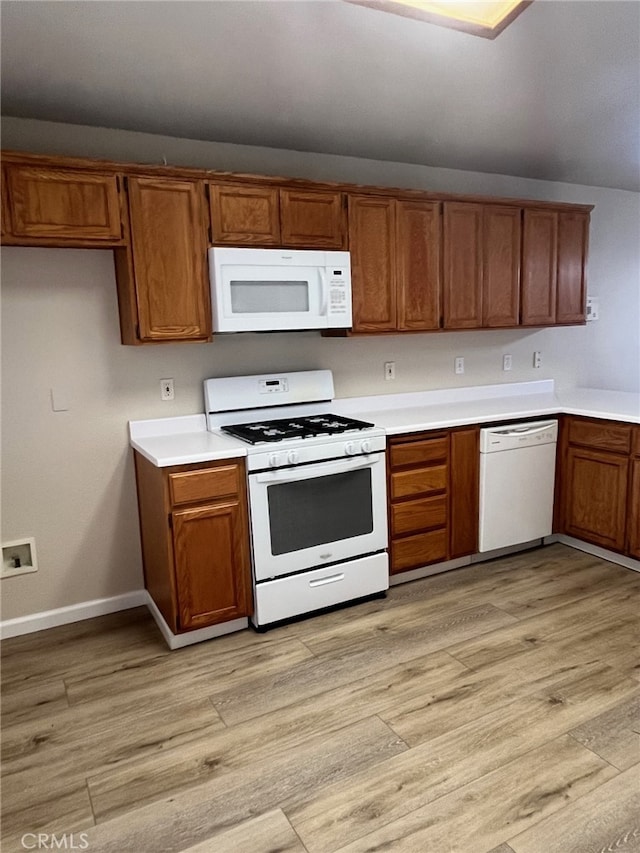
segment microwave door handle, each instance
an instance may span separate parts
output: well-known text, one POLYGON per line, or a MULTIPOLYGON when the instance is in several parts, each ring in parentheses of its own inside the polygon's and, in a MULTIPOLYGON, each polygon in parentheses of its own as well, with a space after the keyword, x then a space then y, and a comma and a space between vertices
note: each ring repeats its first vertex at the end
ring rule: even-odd
POLYGON ((327 315, 328 305, 328 282, 326 269, 320 267, 319 273, 321 288, 321 293, 320 316, 324 317, 327 315))

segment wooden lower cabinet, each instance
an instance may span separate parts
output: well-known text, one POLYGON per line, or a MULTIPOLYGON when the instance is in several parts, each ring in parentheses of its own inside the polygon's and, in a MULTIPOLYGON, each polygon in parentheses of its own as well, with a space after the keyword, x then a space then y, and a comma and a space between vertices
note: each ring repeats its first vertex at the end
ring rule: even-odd
POLYGON ((638 459, 632 457, 633 426, 624 423, 567 416, 562 425, 559 464, 560 505, 556 513, 557 527, 560 532, 604 548, 636 557, 640 556, 638 537, 640 524, 640 474, 638 470, 638 459))
POLYGON ((244 461, 227 460, 199 465, 158 468, 136 452, 135 459, 145 581, 146 587, 171 630, 177 633, 210 626, 248 616, 251 612, 249 540, 244 461))
POLYGON ((390 573, 394 574, 477 552, 479 479, 478 428, 467 428, 392 437, 389 442, 388 464, 390 549, 390 573))

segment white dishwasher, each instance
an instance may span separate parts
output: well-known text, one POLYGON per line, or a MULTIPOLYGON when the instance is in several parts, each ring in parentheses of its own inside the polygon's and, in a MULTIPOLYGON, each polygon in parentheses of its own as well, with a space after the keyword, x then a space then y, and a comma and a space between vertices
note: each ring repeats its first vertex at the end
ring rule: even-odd
POLYGON ((486 428, 480 430, 480 513, 479 552, 485 552, 538 539, 551 534, 552 529, 556 447, 558 427, 556 419, 486 428))

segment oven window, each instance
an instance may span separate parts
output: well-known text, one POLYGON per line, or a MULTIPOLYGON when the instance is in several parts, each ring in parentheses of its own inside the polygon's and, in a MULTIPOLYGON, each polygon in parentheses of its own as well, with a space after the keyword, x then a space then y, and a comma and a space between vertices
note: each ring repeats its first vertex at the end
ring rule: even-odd
POLYGON ((373 528, 371 468, 366 468, 353 471, 268 486, 268 503, 272 554, 276 556, 371 533, 373 528))
POLYGON ((230 283, 231 307, 232 313, 237 314, 300 312, 308 313, 309 309, 309 283, 305 281, 232 281, 230 283))

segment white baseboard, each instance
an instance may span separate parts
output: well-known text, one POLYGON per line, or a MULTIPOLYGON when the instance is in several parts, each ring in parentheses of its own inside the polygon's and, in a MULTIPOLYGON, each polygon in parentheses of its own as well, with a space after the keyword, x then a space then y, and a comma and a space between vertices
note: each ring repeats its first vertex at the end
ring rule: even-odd
POLYGON ((141 589, 113 597, 94 600, 6 620, 0 622, 0 638, 5 639, 71 623, 136 607, 147 604, 147 590, 141 589))
POLYGON ((174 634, 169 627, 154 601, 145 589, 145 602, 158 627, 170 649, 173 650, 247 628, 248 628, 248 618, 244 617, 205 628, 197 629, 180 634, 174 634))
MULTIPOLYGON (((145 588, 117 596, 85 602, 35 614, 6 620, 0 622, 0 639, 6 639, 140 606, 147 606, 170 649, 174 649, 247 628, 249 620, 245 618, 177 635, 172 632, 145 588)), ((640 561, 562 534, 554 534, 542 539, 521 545, 426 566, 390 577, 390 587, 421 578, 535 547, 541 543, 548 544, 558 542, 640 573, 640 561)))
POLYGON ((546 537, 544 541, 546 543, 556 541, 574 548, 601 558, 640 573, 640 561, 635 559, 603 548, 563 534, 555 534, 554 536, 546 537))

